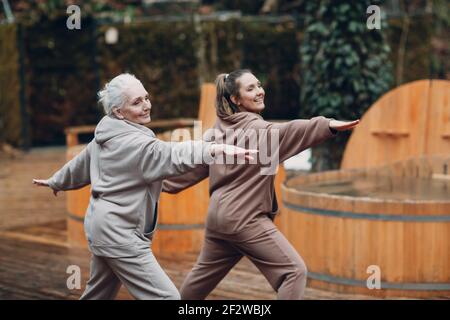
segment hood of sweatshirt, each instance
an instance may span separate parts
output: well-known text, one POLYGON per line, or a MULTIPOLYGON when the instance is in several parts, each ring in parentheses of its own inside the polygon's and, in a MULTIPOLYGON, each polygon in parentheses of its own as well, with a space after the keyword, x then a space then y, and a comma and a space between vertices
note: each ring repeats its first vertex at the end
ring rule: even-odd
POLYGON ((121 135, 128 134, 131 132, 140 132, 145 134, 154 136, 153 131, 146 127, 142 125, 126 120, 122 120, 109 116, 104 116, 97 126, 95 130, 95 141, 99 144, 103 144, 111 139, 121 135))
POLYGON ((262 116, 253 112, 244 111, 229 115, 216 113, 218 114, 218 121, 219 127, 223 126, 228 127, 232 127, 230 128, 237 127, 242 128, 243 124, 248 123, 252 121, 259 120, 263 120, 262 116))
POLYGON ((255 122, 253 121, 264 120, 261 115, 251 112, 243 111, 231 115, 223 114, 219 116, 219 112, 217 112, 218 117, 217 118, 214 127, 206 131, 203 137, 204 141, 214 141, 217 143, 229 143, 233 144, 234 135, 231 134, 234 132, 242 135, 242 129, 244 131, 255 122), (238 130, 240 131, 233 131, 238 130))

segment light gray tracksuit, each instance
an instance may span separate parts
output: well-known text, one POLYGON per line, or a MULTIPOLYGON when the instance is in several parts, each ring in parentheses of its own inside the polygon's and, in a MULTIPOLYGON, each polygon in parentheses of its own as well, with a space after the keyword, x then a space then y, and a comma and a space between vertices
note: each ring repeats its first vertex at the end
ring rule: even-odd
POLYGON ((64 166, 49 179, 49 185, 56 190, 65 190, 78 189, 91 183, 91 196, 85 219, 85 230, 92 256, 90 278, 81 299, 113 299, 122 282, 134 297, 140 299, 155 299, 160 298, 179 299, 179 292, 158 264, 150 249, 152 236, 157 224, 157 206, 162 186, 162 179, 182 174, 196 167, 196 164, 213 161, 210 152, 211 144, 200 141, 166 142, 157 139, 152 131, 146 127, 126 120, 120 120, 106 115, 96 127, 95 137, 82 152, 64 166))

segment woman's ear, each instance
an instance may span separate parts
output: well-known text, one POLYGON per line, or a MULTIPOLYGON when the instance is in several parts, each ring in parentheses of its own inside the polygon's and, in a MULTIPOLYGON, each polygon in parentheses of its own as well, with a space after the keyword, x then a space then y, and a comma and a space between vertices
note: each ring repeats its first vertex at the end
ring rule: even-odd
POLYGON ((230 98, 234 105, 235 104, 237 107, 238 105, 238 99, 235 97, 237 96, 231 95, 230 98))
POLYGON ((115 117, 119 119, 123 120, 124 118, 123 114, 121 113, 121 109, 117 107, 113 107, 112 111, 115 117))

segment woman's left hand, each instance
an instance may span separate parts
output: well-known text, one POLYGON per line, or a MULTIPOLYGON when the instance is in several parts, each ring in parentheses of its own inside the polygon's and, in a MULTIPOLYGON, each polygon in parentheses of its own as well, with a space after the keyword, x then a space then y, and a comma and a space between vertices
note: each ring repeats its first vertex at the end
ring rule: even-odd
MULTIPOLYGON (((33 184, 36 184, 38 186, 44 186, 49 187, 51 188, 48 182, 48 180, 38 179, 33 179, 33 184)), ((55 196, 57 196, 58 191, 52 189, 55 196)))
POLYGON ((358 125, 360 121, 359 118, 358 120, 350 121, 344 121, 334 120, 330 120, 329 127, 338 131, 343 131, 352 129, 358 125))

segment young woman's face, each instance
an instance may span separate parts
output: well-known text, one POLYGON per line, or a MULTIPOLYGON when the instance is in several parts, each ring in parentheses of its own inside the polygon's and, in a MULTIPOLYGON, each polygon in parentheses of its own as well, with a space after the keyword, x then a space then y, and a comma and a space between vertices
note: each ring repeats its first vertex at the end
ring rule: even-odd
POLYGON ((151 108, 151 104, 148 93, 143 86, 139 81, 132 81, 127 89, 125 93, 127 97, 127 101, 123 107, 114 110, 114 114, 120 119, 125 119, 129 121, 143 125, 148 124, 151 120, 150 114, 151 108))
POLYGON ((253 112, 258 113, 262 111, 265 107, 264 100, 265 92, 261 85, 260 81, 251 73, 246 73, 236 80, 240 83, 239 93, 240 97, 232 97, 236 105, 241 109, 245 111, 253 112))

